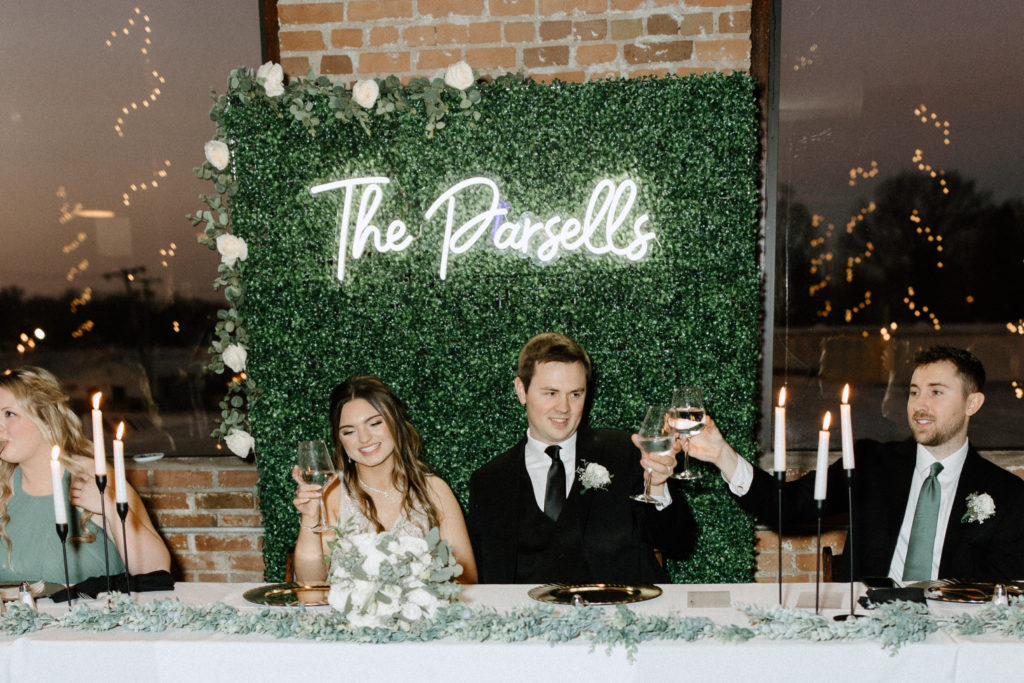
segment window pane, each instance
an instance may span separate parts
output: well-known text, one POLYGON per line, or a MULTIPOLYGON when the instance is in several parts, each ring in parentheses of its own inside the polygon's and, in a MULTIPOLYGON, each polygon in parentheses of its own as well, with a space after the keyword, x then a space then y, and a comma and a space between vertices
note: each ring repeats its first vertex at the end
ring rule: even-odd
POLYGON ((178 454, 213 453, 216 445, 209 437, 223 392, 223 378, 203 373, 215 311, 224 305, 222 296, 211 289, 219 258, 196 242, 196 231, 184 216, 202 207, 197 196, 212 189, 193 176, 192 169, 203 161, 203 144, 216 130, 208 116, 211 86, 222 92, 230 69, 260 63, 259 4, 248 0, 180 0, 142 5, 123 1, 6 0, 2 24, 4 114, 0 122, 0 199, 5 212, 0 290, 0 370, 26 364, 42 365, 62 378, 81 415, 92 391, 101 391, 108 428, 123 418, 127 424, 126 449, 131 453, 155 451, 178 454))
POLYGON ((844 382, 852 385, 856 435, 883 439, 909 437, 905 413, 906 385, 915 348, 944 343, 972 349, 985 364, 989 376, 984 409, 972 420, 971 441, 985 448, 1024 446, 1024 369, 1021 358, 1024 324, 1024 219, 1021 112, 1024 107, 1019 71, 1024 55, 1018 29, 1024 22, 1024 4, 1010 0, 968 4, 951 0, 896 3, 880 0, 849 3, 785 0, 781 10, 780 102, 775 387, 788 384, 793 446, 810 449, 824 410, 835 411, 844 382))

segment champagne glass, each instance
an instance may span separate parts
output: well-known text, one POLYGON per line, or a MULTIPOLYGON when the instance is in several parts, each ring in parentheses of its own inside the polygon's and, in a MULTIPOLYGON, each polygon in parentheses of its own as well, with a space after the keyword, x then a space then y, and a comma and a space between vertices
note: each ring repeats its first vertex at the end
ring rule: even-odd
MULTIPOLYGON (((675 437, 670 419, 671 413, 671 407, 653 405, 648 407, 645 417, 638 432, 639 446, 644 453, 658 455, 670 455, 672 451, 672 444, 675 437)), ((650 487, 651 471, 649 468, 645 475, 644 493, 631 496, 633 500, 646 503, 657 503, 661 501, 649 494, 650 487)))
POLYGON ((319 505, 320 513, 318 524, 311 530, 317 533, 321 533, 329 529, 324 504, 324 492, 327 487, 336 477, 336 472, 333 460, 324 441, 320 440, 299 441, 297 461, 300 477, 305 484, 320 485, 319 505))
MULTIPOLYGON (((704 425, 703 420, 705 413, 705 408, 701 388, 693 386, 676 387, 673 393, 671 419, 677 434, 687 438, 700 431, 704 425)), ((673 478, 685 480, 693 480, 701 478, 701 473, 689 470, 688 442, 683 449, 684 457, 684 466, 682 471, 672 475, 673 478)))

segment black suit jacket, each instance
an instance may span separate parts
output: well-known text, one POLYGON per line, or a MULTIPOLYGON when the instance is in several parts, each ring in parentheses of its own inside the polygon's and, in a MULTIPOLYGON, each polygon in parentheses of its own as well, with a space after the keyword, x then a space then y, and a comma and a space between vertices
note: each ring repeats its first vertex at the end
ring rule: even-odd
MULTIPOLYGON (((1024 578, 1024 480, 983 458, 970 447, 958 483, 944 539, 939 569, 939 578, 986 580, 1012 580, 1024 578), (988 493, 995 502, 995 515, 981 523, 960 521, 967 511, 966 497, 972 493, 988 493)), ((855 461, 853 517, 854 541, 853 546, 854 574, 856 578, 888 575, 906 509, 916 457, 916 442, 911 441, 883 443, 864 439, 855 445, 855 461)), ((814 472, 783 486, 783 535, 787 527, 816 521, 816 506, 813 498, 814 472)), ((775 480, 771 474, 755 468, 754 482, 746 495, 737 497, 740 506, 755 514, 772 528, 776 527, 778 514, 775 480)), ((845 473, 840 459, 829 468, 827 499, 824 505, 824 515, 845 513, 849 508, 845 473)), ((849 560, 847 555, 835 567, 839 579, 849 578, 849 560)))
MULTIPOLYGON (((614 430, 581 430, 576 438, 576 464, 595 463, 605 466, 613 477, 607 489, 581 491, 579 479, 574 476, 572 495, 579 495, 581 542, 595 582, 642 583, 666 582, 667 576, 655 557, 654 547, 670 558, 685 558, 691 551, 696 538, 696 525, 682 490, 673 486, 671 492, 673 503, 660 512, 655 506, 630 500, 629 496, 643 489, 643 474, 637 450, 626 433, 614 430)), ((519 501, 533 499, 533 495, 524 496, 521 487, 526 486, 524 450, 526 438, 517 445, 480 468, 471 476, 468 525, 481 583, 511 583, 515 581, 520 514, 519 501)))

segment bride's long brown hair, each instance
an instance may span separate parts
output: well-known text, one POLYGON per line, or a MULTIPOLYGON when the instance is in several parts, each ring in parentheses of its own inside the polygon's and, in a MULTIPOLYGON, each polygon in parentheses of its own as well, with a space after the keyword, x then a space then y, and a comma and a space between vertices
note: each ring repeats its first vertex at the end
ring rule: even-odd
POLYGON ((406 407, 396 394, 376 376, 351 376, 333 390, 330 400, 330 417, 335 458, 341 466, 343 484, 351 497, 357 501, 364 516, 374 524, 378 532, 384 531, 371 496, 358 483, 356 463, 347 457, 340 439, 339 429, 342 407, 352 400, 363 399, 370 403, 383 418, 395 443, 394 461, 395 465, 392 471, 392 484, 402 495, 405 510, 422 509, 426 514, 430 527, 439 527, 437 511, 430 498, 426 477, 432 473, 430 467, 421 460, 421 439, 407 417, 406 407))

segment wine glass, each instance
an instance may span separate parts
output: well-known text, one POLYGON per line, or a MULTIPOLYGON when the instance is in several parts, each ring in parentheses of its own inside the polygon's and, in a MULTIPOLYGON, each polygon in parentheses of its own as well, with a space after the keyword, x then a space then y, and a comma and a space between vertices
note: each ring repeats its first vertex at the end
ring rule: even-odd
MULTIPOLYGON (((704 425, 703 420, 705 413, 705 408, 701 388, 694 386, 684 386, 675 388, 672 401, 671 418, 676 433, 687 438, 700 431, 704 425)), ((685 480, 693 480, 701 478, 701 473, 689 470, 688 444, 683 448, 684 458, 684 465, 683 470, 672 475, 673 478, 685 480)))
POLYGON ((319 505, 320 513, 318 524, 311 530, 317 533, 321 533, 329 529, 324 504, 324 492, 327 487, 336 477, 336 472, 333 460, 324 441, 320 440, 298 441, 298 452, 297 461, 300 477, 305 484, 320 485, 319 505))
MULTIPOLYGON (((675 437, 670 419, 671 408, 667 406, 650 405, 647 410, 645 417, 638 431, 639 446, 644 453, 658 455, 670 455, 672 451, 672 445, 675 437)), ((643 493, 630 496, 634 500, 646 503, 658 503, 661 501, 649 494, 650 486, 651 472, 649 468, 645 475, 645 484, 643 493)))

